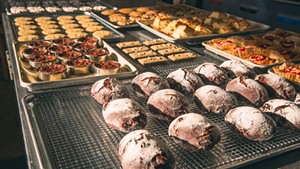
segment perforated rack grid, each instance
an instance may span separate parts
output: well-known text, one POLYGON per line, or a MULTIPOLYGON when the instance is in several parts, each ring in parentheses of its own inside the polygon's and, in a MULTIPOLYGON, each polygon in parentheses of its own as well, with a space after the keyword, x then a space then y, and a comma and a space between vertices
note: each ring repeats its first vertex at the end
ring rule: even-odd
MULTIPOLYGON (((45 153, 48 155, 50 164, 53 168, 120 168, 117 152, 118 143, 125 134, 111 129, 106 124, 101 114, 101 107, 90 95, 90 86, 85 87, 62 89, 55 91, 42 93, 28 96, 24 100, 26 108, 26 112, 33 126, 34 132, 38 142, 43 145, 45 153)), ((184 169, 199 168, 226 168, 235 167, 256 161, 300 146, 300 133, 279 129, 271 140, 266 142, 254 142, 247 140, 227 127, 223 120, 224 116, 220 115, 210 114, 200 111, 194 103, 192 96, 188 96, 189 101, 191 108, 194 112, 203 113, 210 119, 220 128, 222 135, 221 141, 215 146, 213 150, 205 152, 190 152, 179 147, 167 136, 168 123, 154 118, 148 113, 148 123, 146 128, 160 137, 170 146, 176 159, 176 168, 184 169)), ((130 84, 125 84, 131 92, 132 98, 138 101, 144 106, 146 106, 145 101, 138 100, 133 93, 130 84)))

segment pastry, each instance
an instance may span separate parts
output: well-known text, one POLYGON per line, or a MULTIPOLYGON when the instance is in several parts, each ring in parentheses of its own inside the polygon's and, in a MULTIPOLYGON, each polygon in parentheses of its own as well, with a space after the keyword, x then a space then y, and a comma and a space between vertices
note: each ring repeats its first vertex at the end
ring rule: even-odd
POLYGON ((157 56, 158 54, 155 52, 151 50, 147 51, 142 51, 130 53, 129 56, 133 58, 134 59, 138 59, 142 58, 147 57, 157 56))
POLYGON ((276 126, 277 126, 274 120, 270 117, 264 113, 263 114, 260 110, 253 107, 245 106, 241 106, 243 107, 238 107, 230 110, 226 115, 225 117, 225 121, 232 126, 242 135, 248 139, 254 141, 266 141, 271 139, 276 130, 276 126))
POLYGON ((242 62, 234 60, 226 60, 228 61, 224 61, 220 66, 221 68, 225 69, 228 73, 230 77, 239 77, 243 76, 250 77, 250 78, 255 76, 255 72, 243 64, 242 62))
POLYGON ((60 20, 58 23, 61 25, 72 24, 76 22, 76 21, 72 19, 70 20, 60 20))
POLYGON ((18 41, 22 42, 27 41, 37 40, 39 37, 38 35, 22 35, 24 36, 19 36, 18 39, 18 41))
POLYGON ((68 32, 68 37, 71 38, 79 38, 84 37, 88 35, 88 33, 84 32, 70 32, 69 34, 68 32))
POLYGON ((71 24, 68 24, 62 25, 62 28, 65 29, 69 29, 76 28, 80 27, 80 25, 75 23, 71 24))
POLYGON ((117 22, 121 20, 126 20, 126 17, 122 14, 117 13, 115 14, 109 15, 109 18, 111 22, 117 22))
POLYGON ((108 9, 103 11, 100 13, 103 15, 111 15, 115 13, 116 11, 112 9, 108 9))
POLYGON ((66 36, 63 34, 49 34, 45 36, 44 39, 47 40, 52 40, 60 38, 64 38, 66 36))
POLYGON ((60 32, 62 31, 59 29, 46 29, 42 31, 42 34, 46 35, 51 34, 61 33, 60 32))
POLYGON ((99 31, 104 29, 104 27, 100 25, 95 25, 97 26, 90 26, 86 27, 86 31, 90 32, 94 32, 99 31))
POLYGON ((30 17, 18 17, 14 19, 15 22, 19 22, 28 21, 32 21, 32 18, 30 17))
POLYGON ((146 12, 150 10, 150 8, 148 7, 140 7, 136 8, 136 11, 145 13, 146 12))
POLYGON ((18 31, 18 35, 20 36, 25 35, 36 35, 38 33, 37 30, 32 30, 28 29, 30 30, 22 30, 18 31))
POLYGON ((174 119, 183 114, 190 113, 189 106, 187 99, 184 95, 177 91, 172 89, 162 89, 152 94, 149 98, 147 102, 148 109, 153 116, 159 119, 170 121, 174 120, 174 119))
POLYGON ((260 109, 262 111, 266 113, 272 117, 278 124, 280 126, 289 129, 299 130, 300 128, 300 109, 296 104, 291 101, 289 101, 281 99, 272 99, 274 100, 270 100, 263 105, 260 109))
POLYGON ((203 109, 209 112, 217 114, 226 114, 229 110, 238 106, 238 102, 236 98, 231 94, 228 92, 217 86, 211 85, 205 85, 196 90, 194 94, 194 99, 197 106, 201 109, 203 109))
POLYGON ((283 77, 294 82, 299 83, 300 83, 300 65, 290 62, 286 62, 281 65, 275 66, 272 68, 274 72, 278 75, 283 77))
POLYGON ((205 84, 214 84, 221 85, 226 83, 229 79, 227 73, 221 68, 215 64, 213 63, 204 63, 194 69, 194 73, 200 76, 202 80, 203 80, 205 84))
POLYGON ((52 20, 47 20, 49 21, 38 22, 38 25, 43 26, 54 24, 57 24, 57 22, 52 20))
POLYGON ((193 53, 189 52, 185 52, 185 53, 172 54, 167 56, 170 60, 175 61, 179 61, 189 59, 193 59, 197 57, 197 55, 193 53))
MULTIPOLYGON (((226 91, 232 92, 239 95, 243 97, 251 103, 256 106, 258 106, 262 104, 268 100, 269 98, 268 94, 265 88, 260 84, 254 80, 241 76, 243 77, 238 77, 232 80, 228 83, 226 87, 226 91)), ((238 97, 236 98, 240 98, 242 97, 238 97)))
POLYGON ((34 19, 36 22, 42 22, 46 21, 50 21, 53 19, 50 17, 38 17, 34 19))
POLYGON ((58 21, 65 20, 70 20, 74 18, 73 16, 67 15, 61 15, 63 16, 59 16, 56 18, 58 21))
POLYGON ((114 34, 110 31, 106 30, 99 30, 101 31, 97 31, 93 33, 93 36, 97 38, 101 38, 112 37, 113 35, 114 34))
POLYGON ((56 24, 52 24, 48 25, 42 25, 39 27, 43 30, 52 29, 58 29, 60 26, 56 24))
POLYGON ((121 98, 130 98, 129 93, 127 89, 122 82, 118 80, 115 78, 108 77, 103 79, 102 79, 93 84, 92 88, 91 89, 91 95, 96 101, 102 105, 110 101, 121 98))
POLYGON ((221 134, 219 130, 216 126, 212 124, 212 122, 205 117, 199 114, 193 113, 189 113, 180 116, 173 120, 168 129, 168 135, 177 143, 182 147, 189 150, 194 152, 200 150, 211 150, 221 139, 221 134))
POLYGON ((130 8, 122 8, 117 11, 123 14, 128 14, 134 10, 130 8))
POLYGON ((78 15, 75 17, 76 19, 77 20, 79 21, 80 20, 90 19, 92 17, 88 15, 78 15))
POLYGON ((175 44, 169 43, 166 43, 162 44, 154 45, 150 46, 151 49, 156 50, 160 50, 165 49, 174 48, 177 46, 175 44))
POLYGON ((164 169, 162 168, 168 169, 175 168, 175 159, 172 154, 166 143, 155 135, 146 130, 138 130, 129 133, 123 137, 119 144, 118 150, 121 163, 123 169, 139 169, 143 168, 156 169, 164 169))
POLYGON ((131 47, 140 46, 142 45, 140 41, 130 41, 126 42, 120 42, 116 44, 116 46, 122 49, 123 48, 131 47))
POLYGON ((187 69, 181 68, 168 74, 167 79, 168 82, 171 88, 183 93, 193 93, 200 87, 204 85, 204 84, 200 78, 200 77, 193 73, 188 71, 187 69))
POLYGON ((15 22, 15 25, 18 26, 31 25, 35 24, 34 23, 33 21, 24 21, 20 22, 15 22))
POLYGON ((97 22, 85 22, 87 23, 82 23, 81 26, 85 28, 93 26, 96 26, 101 25, 97 22))
POLYGON ((149 46, 156 45, 160 44, 167 43, 167 41, 163 39, 155 39, 151 40, 147 40, 143 42, 144 45, 149 46))
POLYGON ((132 87, 135 92, 139 97, 143 98, 148 99, 148 97, 159 90, 169 88, 169 86, 166 80, 160 76, 154 73, 150 72, 145 72, 136 76, 132 81, 132 87))
POLYGON ((20 31, 27 30, 36 30, 38 27, 35 25, 24 25, 26 26, 22 26, 18 27, 19 32, 20 31))
POLYGON ((212 18, 219 19, 217 20, 225 19, 227 16, 225 13, 216 11, 214 11, 208 16, 212 18))
POLYGON ((71 29, 67 29, 65 30, 67 34, 77 33, 81 33, 85 31, 84 30, 83 28, 73 28, 71 29))
POLYGON ((82 19, 78 20, 78 23, 82 24, 90 22, 94 22, 96 21, 92 18, 88 18, 86 19, 82 19))
POLYGON ((176 45, 176 47, 165 49, 158 50, 158 54, 159 53, 162 55, 167 55, 177 53, 185 52, 185 49, 184 49, 180 47, 177 47, 176 45))
POLYGON ((124 132, 128 132, 144 128, 146 126, 147 122, 146 110, 138 103, 128 98, 119 98, 121 99, 116 99, 109 102, 103 106, 102 113, 103 116, 105 121, 108 125, 110 127, 116 130, 124 132))
POLYGON ((151 64, 162 63, 167 62, 167 58, 166 58, 162 56, 153 56, 151 57, 150 57, 138 59, 138 62, 142 64, 143 65, 147 65, 151 64))
POLYGON ((296 97, 294 101, 295 104, 300 105, 300 94, 299 92, 296 96, 296 97))
POLYGON ((277 95, 284 99, 289 99, 287 100, 294 99, 297 93, 294 87, 282 77, 279 76, 274 74, 260 74, 256 76, 255 79, 256 80, 261 83, 265 85, 267 90, 268 90, 270 95, 273 93, 277 93, 277 95))
POLYGON ((124 52, 127 54, 135 52, 139 52, 151 50, 147 47, 145 46, 139 46, 137 47, 127 48, 123 49, 123 53, 124 52))

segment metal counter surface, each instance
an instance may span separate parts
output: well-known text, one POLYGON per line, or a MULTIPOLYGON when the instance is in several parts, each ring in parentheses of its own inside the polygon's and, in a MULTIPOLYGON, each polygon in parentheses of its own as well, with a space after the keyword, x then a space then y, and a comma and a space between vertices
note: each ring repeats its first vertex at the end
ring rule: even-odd
MULTIPOLYGON (((3 22, 5 31, 7 46, 9 52, 11 56, 12 67, 16 93, 19 107, 19 111, 23 133, 24 140, 28 164, 29 168, 51 168, 48 162, 49 158, 43 149, 44 147, 38 143, 33 132, 32 124, 29 123, 28 116, 24 112, 24 104, 22 101, 24 97, 30 94, 26 89, 21 87, 18 77, 18 68, 16 63, 15 50, 13 46, 13 40, 12 29, 6 14, 2 14, 3 22)), ((276 157, 269 158, 259 162, 245 166, 244 167, 248 169, 253 168, 276 168, 280 167, 287 168, 299 168, 298 166, 300 158, 300 150, 298 149, 292 151, 286 152, 282 152, 278 153, 276 157)), ((153 36, 149 32, 136 28, 138 29, 130 29, 122 30, 126 37, 123 41, 135 40, 136 37, 141 40, 145 40, 149 36, 153 36)), ((189 48, 201 54, 204 54, 204 48, 194 47, 189 48)), ((146 70, 141 65, 137 67, 141 72, 146 70)), ((218 60, 223 60, 217 56, 216 56, 218 60)))

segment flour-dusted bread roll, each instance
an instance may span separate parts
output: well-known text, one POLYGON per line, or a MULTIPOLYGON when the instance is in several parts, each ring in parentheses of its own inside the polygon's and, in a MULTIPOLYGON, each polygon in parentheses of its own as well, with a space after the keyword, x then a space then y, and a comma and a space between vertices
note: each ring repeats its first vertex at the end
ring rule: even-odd
POLYGON ((177 91, 172 89, 164 89, 156 92, 150 96, 147 103, 148 109, 156 118, 168 121, 171 121, 177 117, 183 114, 185 114, 190 112, 187 99, 184 95, 177 91))
POLYGON ((119 144, 118 152, 121 163, 123 169, 170 169, 175 168, 175 159, 166 143, 153 134, 146 130, 138 130, 129 133, 123 137, 119 144))
POLYGON ((117 99, 109 102, 103 106, 103 108, 102 113, 105 121, 111 128, 124 132, 129 132, 135 130, 144 128, 146 126, 147 122, 146 110, 138 103, 128 98, 120 98, 122 99, 117 99))
POLYGON ((145 72, 136 76, 132 81, 132 87, 135 92, 138 96, 146 99, 158 90, 170 88, 166 80, 160 76, 154 73, 150 72, 145 72))
POLYGON ((209 112, 215 113, 218 114, 222 113, 226 113, 231 109, 238 106, 238 102, 236 98, 233 95, 219 87, 211 85, 201 86, 194 94, 194 97, 196 104, 199 108, 203 108, 209 112))
POLYGON ((255 72, 242 63, 242 62, 234 60, 226 60, 228 61, 224 61, 220 66, 221 68, 225 69, 228 73, 230 77, 236 77, 245 76, 250 77, 250 78, 255 76, 255 72))
POLYGON ((213 63, 204 63, 194 69, 194 73, 200 76, 202 80, 203 80, 205 84, 214 84, 218 85, 225 84, 228 80, 228 76, 226 72, 221 68, 215 64, 213 63))
POLYGON ((182 147, 191 151, 204 150, 209 150, 213 148, 220 140, 221 139, 221 135, 219 129, 211 123, 211 121, 205 117, 199 114, 193 113, 189 113, 180 116, 173 120, 168 129, 168 133, 171 138, 182 147))
POLYGON ((282 77, 275 74, 260 74, 256 76, 255 79, 256 80, 263 84, 267 86, 266 89, 268 89, 268 90, 270 94, 275 92, 276 94, 282 98, 287 99, 293 99, 295 98, 297 93, 294 87, 282 77))
POLYGON ((226 87, 226 91, 232 92, 240 95, 246 99, 251 103, 256 106, 258 106, 262 104, 268 100, 269 98, 268 94, 265 88, 260 84, 254 80, 241 76, 243 77, 238 77, 232 80, 228 83, 226 87))
POLYGON ((129 93, 127 89, 122 82, 118 80, 115 78, 108 77, 103 79, 102 79, 93 84, 92 88, 91 89, 91 96, 99 103, 103 105, 104 104, 112 100, 119 98, 128 98, 130 97, 129 93))
POLYGON ((295 104, 300 105, 300 94, 299 92, 296 96, 296 97, 294 101, 295 104))
POLYGON ((200 87, 204 85, 204 84, 200 77, 193 73, 188 71, 187 69, 181 68, 177 70, 172 72, 167 76, 167 80, 171 88, 179 91, 183 93, 193 93, 200 87))
POLYGON ((274 133, 276 129, 276 124, 274 120, 266 114, 261 112, 260 110, 253 107, 245 106, 241 106, 230 110, 226 115, 225 117, 225 121, 236 129, 238 130, 238 132, 248 139, 254 141, 266 141, 272 138, 274 133))
POLYGON ((300 109, 296 104, 291 101, 286 100, 282 99, 272 99, 265 103, 260 109, 262 112, 266 112, 269 115, 277 122, 279 126, 281 126, 285 128, 299 130, 300 128, 300 109))

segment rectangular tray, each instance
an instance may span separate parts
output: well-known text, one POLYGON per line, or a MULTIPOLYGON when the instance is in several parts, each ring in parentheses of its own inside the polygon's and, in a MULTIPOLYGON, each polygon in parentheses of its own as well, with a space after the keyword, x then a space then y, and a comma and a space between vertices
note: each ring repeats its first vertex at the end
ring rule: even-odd
POLYGON ((237 60, 243 63, 250 68, 256 68, 265 69, 273 66, 276 65, 280 64, 281 63, 276 63, 268 65, 259 65, 243 59, 239 57, 233 55, 225 52, 216 48, 213 47, 207 44, 207 41, 203 42, 202 44, 206 49, 207 50, 216 54, 223 57, 228 59, 237 60))
MULTIPOLYGON (((32 16, 32 14, 21 14, 13 15, 9 16, 10 20, 10 21, 12 25, 14 36, 15 41, 18 42, 18 29, 16 25, 15 24, 14 19, 18 17, 30 17, 35 18, 43 16, 46 16, 51 17, 56 19, 58 16, 65 15, 69 15, 73 16, 80 15, 88 15, 92 17, 103 26, 104 26, 104 30, 108 30, 112 32, 114 36, 110 37, 106 37, 101 39, 108 41, 106 42, 111 42, 116 41, 125 37, 122 33, 113 28, 112 28, 102 21, 92 13, 90 12, 69 12, 71 13, 67 13, 43 14, 36 14, 32 16)), ((39 27, 38 31, 41 38, 38 40, 43 40, 44 35, 41 34, 41 30, 39 27)), ((90 35, 93 34, 90 32, 86 32, 90 35)), ((66 34, 62 28, 59 28, 63 30, 61 31, 66 34)))
MULTIPOLYGON (((65 87, 77 85, 86 84, 92 83, 100 79, 108 76, 122 78, 126 78, 131 77, 137 74, 138 72, 137 68, 129 62, 124 58, 109 45, 105 42, 103 40, 104 48, 107 48, 110 53, 115 53, 118 58, 118 62, 122 65, 126 65, 130 67, 131 71, 132 72, 123 72, 111 75, 95 75, 93 74, 77 76, 72 76, 69 78, 64 79, 55 81, 41 81, 37 79, 28 73, 22 66, 21 59, 20 61, 20 57, 16 52, 15 56, 18 56, 17 61, 17 65, 19 72, 20 85, 25 88, 26 88, 30 91, 46 90, 49 89, 65 87)), ((19 50, 14 50, 17 51, 19 50)))
MULTIPOLYGON (((154 34, 170 42, 176 43, 179 42, 186 42, 197 41, 214 38, 219 37, 229 36, 242 34, 251 33, 258 33, 263 32, 269 29, 270 27, 270 26, 260 23, 248 20, 248 21, 252 26, 256 26, 256 28, 251 30, 236 32, 225 34, 215 34, 199 36, 195 36, 183 38, 174 38, 163 33, 153 28, 146 23, 151 23, 154 21, 152 20, 143 20, 138 22, 137 22, 141 27, 154 34)), ((238 17, 236 18, 240 19, 242 18, 238 17)))
MULTIPOLYGON (((93 99, 90 95, 90 86, 85 87, 62 89, 55 91, 42 93, 28 96, 24 99, 25 115, 29 117, 29 124, 32 124, 34 133, 39 146, 45 148, 40 150, 40 154, 50 158, 43 161, 49 163, 54 168, 121 168, 117 150, 118 144, 121 139, 125 134, 114 130, 108 127, 101 114, 102 106, 93 99)), ((224 168, 241 167, 247 164, 253 163, 300 147, 300 133, 293 131, 287 131, 283 129, 279 129, 271 140, 264 142, 255 142, 247 140, 232 130, 225 124, 223 115, 218 115, 210 113, 204 114, 220 128, 222 138, 220 142, 210 151, 190 152, 181 148, 167 135, 169 123, 153 118, 151 114, 147 112, 148 120, 146 129, 155 134, 166 142, 171 149, 176 160, 176 168, 184 169, 199 168, 207 169, 210 168, 224 168)), ((130 83, 126 85, 131 93, 133 99, 137 100, 142 106, 146 108, 146 102, 136 98, 133 92, 130 83)), ((199 108, 195 104, 191 95, 187 98, 193 112, 199 112, 199 108)))

